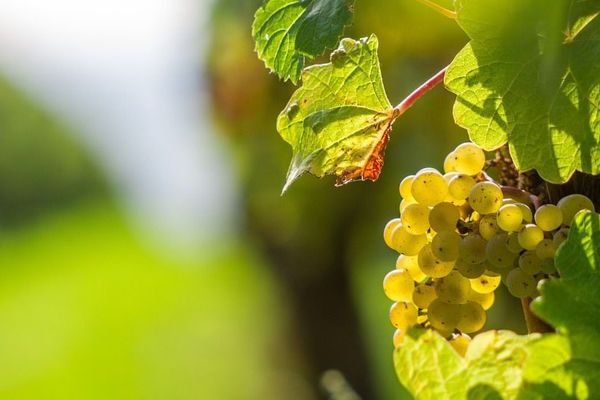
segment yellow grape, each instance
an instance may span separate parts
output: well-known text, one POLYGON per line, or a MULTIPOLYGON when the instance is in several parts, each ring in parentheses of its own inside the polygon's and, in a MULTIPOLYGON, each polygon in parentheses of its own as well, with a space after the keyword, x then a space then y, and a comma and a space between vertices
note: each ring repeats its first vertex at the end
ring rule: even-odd
POLYGON ((497 235, 496 235, 489 240, 486 246, 486 257, 489 264, 494 267, 501 270, 511 268, 519 255, 510 251, 507 245, 508 241, 508 237, 506 233, 502 233, 497 235))
POLYGON ((461 304, 466 302, 471 289, 469 280, 461 275, 458 271, 452 271, 446 276, 435 280, 434 284, 435 292, 440 300, 452 304, 461 304))
POLYGON ((527 250, 534 250, 538 244, 538 243, 542 241, 544 237, 544 233, 537 225, 533 224, 527 224, 519 231, 518 236, 518 241, 521 246, 522 247, 527 250))
POLYGON ((587 197, 583 195, 579 194, 573 194, 565 197, 560 200, 557 204, 561 211, 563 215, 563 224, 570 225, 573 218, 579 211, 583 210, 587 210, 594 211, 594 205, 592 201, 587 197))
POLYGON ((480 235, 476 234, 469 234, 461 239, 459 246, 460 260, 468 264, 480 264, 486 260, 486 242, 480 235))
POLYGON ((471 176, 463 174, 457 174, 450 180, 449 185, 449 193, 454 199, 459 200, 466 200, 468 197, 471 190, 476 183, 476 182, 471 176))
POLYGON ((567 240, 569 232, 569 228, 562 228, 558 230, 558 231, 554 233, 553 237, 553 241, 557 249, 564 241, 566 241, 567 240))
POLYGON ((523 221, 526 223, 531 223, 533 220, 533 215, 530 207, 523 203, 519 202, 515 203, 520 209, 522 213, 523 217, 523 221))
POLYGON ((412 304, 407 302, 396 302, 391 306, 389 314, 392 325, 398 329, 406 330, 408 328, 416 324, 417 320, 418 311, 416 307, 412 304))
POLYGON ((515 204, 508 204, 502 206, 499 210, 497 216, 497 223, 499 227, 503 230, 507 232, 514 232, 519 230, 522 225, 523 215, 521 209, 515 204))
POLYGON ((401 220, 403 225, 407 232, 416 235, 422 234, 426 233, 429 228, 429 208, 417 203, 408 205, 402 212, 401 215, 401 220))
POLYGON ((485 294, 492 292, 500 285, 501 279, 500 275, 493 276, 487 273, 475 279, 470 279, 471 287, 474 291, 478 293, 485 294))
POLYGON ((434 287, 430 285, 424 284, 418 284, 413 293, 413 297, 412 299, 414 304, 418 307, 424 309, 428 308, 430 303, 437 298, 437 295, 434 287))
POLYGON ((418 254, 422 247, 427 244, 427 237, 425 234, 417 235, 413 235, 407 232, 402 225, 402 223, 399 223, 392 232, 391 239, 391 248, 408 256, 413 256, 418 254))
POLYGON ((411 192, 411 188, 414 177, 414 175, 409 175, 402 180, 399 186, 399 190, 400 196, 404 199, 410 200, 414 200, 414 199, 411 192))
POLYGON ((495 215, 484 215, 479 222, 479 234, 486 240, 490 240, 492 237, 501 232, 500 228, 498 227, 495 215))
POLYGON ((461 334, 454 335, 448 342, 461 357, 465 356, 468 349, 469 343, 470 345, 471 340, 470 336, 464 333, 459 333, 461 334))
POLYGON ((510 293, 514 296, 520 298, 531 296, 535 293, 537 284, 534 278, 523 271, 519 268, 516 268, 508 273, 506 280, 506 285, 510 293))
POLYGON ((456 172, 456 161, 454 152, 450 152, 445 158, 443 168, 445 173, 456 172))
POLYGON ((465 278, 472 279, 480 277, 487 269, 487 264, 484 262, 477 264, 466 263, 459 259, 455 265, 456 270, 462 274, 465 278))
POLYGON ((551 204, 547 204, 542 206, 536 210, 535 215, 535 221, 538 227, 540 227, 543 231, 550 232, 555 230, 559 228, 563 221, 563 215, 561 209, 557 206, 551 204))
POLYGON ((456 262, 448 261, 443 261, 434 256, 430 244, 426 244, 421 250, 418 255, 418 263, 421 271, 425 274, 433 278, 440 278, 446 276, 453 268, 456 262))
POLYGON ((454 162, 454 167, 455 171, 469 175, 476 175, 483 169, 485 162, 485 154, 482 149, 473 143, 468 142, 458 145, 453 152, 455 161, 454 162))
POLYGON ((445 333, 454 329, 460 320, 460 305, 455 304, 451 304, 444 302, 439 299, 435 299, 429 306, 427 310, 428 319, 432 327, 445 333))
POLYGON ((445 180, 441 174, 434 170, 421 170, 415 177, 412 183, 411 192, 415 200, 419 203, 426 206, 433 206, 443 201, 446 197, 448 190, 448 186, 445 180))
POLYGON ((488 214, 495 213, 502 205, 503 194, 499 186, 491 182, 479 182, 472 188, 468 198, 468 202, 472 209, 483 215, 488 214))
POLYGON ((435 205, 431 210, 429 214, 429 224, 434 231, 439 232, 446 230, 454 230, 460 217, 460 212, 457 206, 448 202, 442 202, 435 205))
POLYGON ((461 331, 466 333, 470 333, 478 331, 482 329, 487 319, 485 310, 483 308, 478 302, 468 301, 467 303, 459 305, 460 317, 456 327, 461 331))
POLYGON ((485 294, 474 292, 476 291, 471 290, 467 300, 469 300, 480 304, 484 310, 488 310, 493 304, 495 300, 495 296, 494 292, 486 293, 485 294))
POLYGON ((535 251, 528 250, 524 252, 520 255, 519 260, 519 266, 521 270, 529 275, 534 275, 541 271, 541 267, 543 262, 537 255, 535 251))
POLYGON ((461 239, 460 235, 453 231, 443 231, 436 234, 431 241, 431 248, 434 256, 443 261, 455 261, 459 255, 459 247, 461 239))
POLYGON ((554 240, 548 239, 544 239, 537 244, 535 251, 537 256, 541 259, 555 258, 554 257, 556 250, 556 246, 553 241, 554 240))
POLYGON ((383 233, 384 241, 388 247, 392 247, 392 241, 391 243, 392 234, 393 230, 399 225, 401 221, 400 218, 395 218, 391 220, 385 225, 383 233))
POLYGON ((393 342, 394 348, 397 348, 401 346, 404 340, 405 336, 405 331, 401 329, 396 329, 393 335, 393 342))
POLYGON ((414 289, 414 282, 412 277, 408 271, 404 269, 395 269, 386 274, 383 281, 383 288, 386 295, 391 301, 411 301, 414 289))
POLYGON ((515 254, 520 254, 523 249, 520 245, 518 241, 518 234, 517 232, 513 232, 508 235, 507 246, 509 251, 515 254))
POLYGON ((416 204, 416 201, 413 199, 402 199, 399 206, 399 210, 400 216, 402 213, 406 208, 408 206, 412 204, 416 204))
POLYGON ((411 276, 414 281, 419 282, 423 281, 427 276, 421 271, 418 265, 417 256, 407 256, 401 253, 396 260, 396 269, 405 269, 409 272, 411 276))

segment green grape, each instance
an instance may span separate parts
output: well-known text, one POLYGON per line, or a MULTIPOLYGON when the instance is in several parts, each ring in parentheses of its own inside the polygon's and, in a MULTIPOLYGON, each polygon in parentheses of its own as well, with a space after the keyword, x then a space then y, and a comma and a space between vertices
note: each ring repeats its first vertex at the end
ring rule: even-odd
POLYGON ((470 279, 471 286, 472 290, 478 293, 485 294, 492 292, 500 285, 501 279, 500 275, 494 276, 486 273, 475 279, 470 279))
POLYGON ((563 215, 563 224, 569 225, 576 213, 582 210, 587 210, 594 211, 594 206, 592 201, 587 197, 583 195, 579 194, 573 194, 563 198, 559 201, 557 205, 560 209, 563 215))
POLYGON ((467 142, 468 143, 463 143, 457 146, 455 150, 453 151, 455 160, 454 169, 458 172, 468 175, 476 175, 483 169, 485 162, 485 154, 482 149, 473 143, 467 142))
POLYGON ((472 209, 483 215, 488 214, 495 213, 502 205, 503 194, 499 186, 491 182, 479 182, 472 188, 468 198, 468 202, 472 209))
POLYGON ((522 213, 524 223, 531 223, 533 220, 533 215, 530 207, 523 203, 518 202, 516 203, 515 203, 520 209, 522 213))
POLYGON ((502 200, 502 205, 512 204, 516 204, 517 202, 517 201, 509 197, 507 197, 502 200))
POLYGON ((417 319, 418 311, 416 307, 412 303, 404 302, 396 302, 391 306, 389 314, 390 320, 393 326, 399 329, 405 330, 410 327, 417 323, 417 319))
POLYGON ((384 241, 388 247, 392 247, 392 242, 391 240, 393 231, 401 222, 400 218, 395 218, 391 220, 385 225, 383 233, 384 241))
POLYGON ((535 252, 537 256, 541 259, 555 258, 554 257, 556 251, 556 247, 551 239, 544 239, 537 244, 535 252))
POLYGON ((396 329, 393 335, 393 342, 394 348, 397 348, 401 346, 404 340, 406 334, 405 330, 401 329, 396 329))
POLYGON ((454 199, 459 200, 463 200, 467 199, 471 190, 476 183, 476 182, 471 176, 463 174, 457 174, 450 180, 449 185, 449 193, 454 199))
POLYGON ((418 235, 426 233, 429 228, 429 208, 418 203, 414 203, 409 205, 402 211, 401 216, 401 220, 404 227, 407 232, 414 235, 418 235))
POLYGON ((558 231, 554 233, 553 237, 553 241, 557 249, 560 245, 560 244, 567 240, 569 232, 569 228, 562 228, 558 230, 558 231))
POLYGON ((444 302, 439 299, 436 299, 431 302, 427 310, 428 319, 432 327, 445 333, 450 332, 455 328, 460 319, 460 305, 455 304, 451 304, 444 302))
POLYGON ((455 329, 454 328, 448 329, 449 328, 445 328, 439 329, 441 328, 436 328, 432 326, 432 327, 438 334, 444 338, 449 339, 453 334, 455 329))
POLYGON ((414 304, 418 307, 423 309, 427 309, 430 303, 437 298, 437 295, 434 287, 430 285, 424 284, 418 284, 413 293, 413 297, 412 299, 414 304))
POLYGON ((535 251, 528 250, 521 254, 519 258, 519 268, 524 272, 532 276, 540 272, 541 270, 541 266, 543 261, 537 256, 535 251))
POLYGON ((461 239, 460 235, 458 233, 451 231, 443 231, 436 234, 433 238, 431 242, 431 248, 433 253, 435 257, 443 261, 454 261, 458 258, 459 252, 459 246, 461 239))
POLYGON ((523 219, 523 215, 520 208, 515 204, 508 204, 502 206, 499 210, 497 216, 497 223, 499 228, 507 232, 514 232, 519 230, 522 224, 523 219))
POLYGON ((443 168, 445 173, 456 172, 456 161, 454 152, 450 152, 445 158, 443 168))
POLYGON ((440 278, 446 276, 454 268, 455 262, 442 261, 435 257, 432 251, 430 244, 426 244, 421 250, 418 255, 418 263, 420 268, 423 273, 433 278, 440 278))
POLYGON ((399 191, 400 195, 403 199, 410 200, 414 200, 414 199, 411 192, 411 188, 414 177, 414 175, 409 175, 402 180, 399 186, 399 191))
POLYGON ((420 269, 418 265, 417 256, 407 256, 401 253, 396 260, 396 269, 404 269, 408 271, 414 281, 419 282, 423 281, 427 277, 420 269))
POLYGON ((561 209, 557 206, 548 204, 540 207, 535 213, 535 223, 544 231, 550 232, 555 230, 560 227, 563 221, 563 215, 561 209))
POLYGON ((427 239, 427 235, 423 234, 419 235, 412 235, 406 231, 401 223, 399 223, 392 232, 391 239, 391 248, 408 256, 413 256, 418 254, 422 247, 426 245, 428 241, 427 239))
POLYGON ((431 227, 434 231, 439 232, 446 230, 454 230, 458 221, 460 216, 458 207, 448 202, 442 202, 435 205, 431 210, 429 214, 429 223, 431 227))
POLYGON ((471 340, 470 336, 463 333, 454 335, 448 342, 461 357, 465 357, 467 351, 471 340))
POLYGON ((448 190, 448 186, 445 180, 441 174, 434 170, 427 170, 417 173, 414 179, 411 188, 411 192, 415 200, 419 203, 426 206, 433 206, 443 201, 446 197, 448 190))
POLYGON ((486 215, 480 218, 478 229, 479 227, 479 234, 486 240, 490 240, 492 237, 501 232, 501 231, 497 224, 496 215, 486 215))
POLYGON ((508 273, 506 280, 506 284, 509 291, 513 296, 520 298, 531 296, 535 293, 536 289, 536 282, 534 278, 523 271, 519 268, 515 268, 508 273))
POLYGON ((404 269, 395 269, 386 274, 383 281, 383 288, 386 295, 391 301, 411 301, 414 289, 414 282, 412 277, 408 271, 404 269))
POLYGON ((496 235, 489 240, 486 246, 486 257, 489 264, 499 270, 505 270, 512 267, 518 255, 510 251, 507 246, 508 236, 505 232, 500 234, 496 235))
POLYGON ((478 331, 482 329, 485 324, 487 319, 485 310, 483 308, 478 302, 468 301, 467 303, 459 305, 460 318, 458 322, 456 327, 461 331, 466 333, 470 333, 478 331))
POLYGON ((480 235, 476 234, 469 234, 461 239, 459 244, 460 260, 467 264, 479 264, 483 263, 486 259, 486 242, 480 235))
POLYGON ((538 226, 534 224, 528 224, 524 226, 518 234, 518 241, 521 246, 522 247, 527 250, 534 250, 539 242, 544 239, 544 234, 542 230, 538 226))
POLYGON ((545 273, 546 274, 553 274, 557 272, 554 261, 554 258, 549 258, 542 260, 541 269, 541 271, 545 273))
POLYGON ((435 292, 438 298, 443 301, 452 304, 461 304, 466 302, 471 289, 469 280, 461 275, 458 271, 452 271, 446 276, 435 280, 434 284, 435 292))
POLYGON ((412 204, 416 204, 416 201, 413 199, 402 199, 399 206, 399 210, 400 216, 404 210, 410 205, 412 204))
POLYGON ((518 233, 516 232, 510 232, 512 233, 508 234, 507 247, 510 252, 519 255, 523 249, 520 245, 518 241, 518 233))
POLYGON ((471 279, 477 278, 481 276, 485 272, 487 268, 487 264, 485 262, 477 264, 466 263, 459 259, 455 265, 455 269, 459 272, 466 278, 471 279))
POLYGON ((494 292, 486 293, 485 294, 474 292, 476 291, 471 290, 467 300, 475 302, 480 304, 484 310, 490 309, 493 304, 495 300, 495 296, 494 292))

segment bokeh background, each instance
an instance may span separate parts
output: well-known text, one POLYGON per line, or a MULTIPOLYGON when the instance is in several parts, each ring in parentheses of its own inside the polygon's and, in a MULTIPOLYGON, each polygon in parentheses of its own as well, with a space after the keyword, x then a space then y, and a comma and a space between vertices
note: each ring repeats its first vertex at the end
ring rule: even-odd
MULTIPOLYGON (((396 122, 380 181, 333 187, 333 179, 301 178, 283 198, 280 194, 291 152, 275 130, 275 118, 295 88, 271 76, 255 56, 249 27, 260 0, 89 0, 0 0, 0 399, 215 399, 222 400, 408 399, 393 375, 391 328, 386 317, 390 303, 381 291, 382 276, 394 267, 395 255, 384 246, 381 234, 385 222, 398 214, 398 182, 405 176, 427 165, 440 168, 445 154, 467 137, 451 120, 452 96, 439 86, 396 122)), ((358 0, 355 9, 355 23, 345 34, 354 37, 378 34, 384 84, 394 104, 450 61, 467 40, 456 24, 413 0, 358 0)), ((487 326, 523 331, 522 317, 508 309, 516 304, 500 292, 487 326)))

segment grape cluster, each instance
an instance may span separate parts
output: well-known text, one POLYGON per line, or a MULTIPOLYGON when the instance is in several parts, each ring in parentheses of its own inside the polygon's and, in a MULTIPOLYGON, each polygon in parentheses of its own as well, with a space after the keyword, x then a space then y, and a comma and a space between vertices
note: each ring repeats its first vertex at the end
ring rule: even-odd
POLYGON ((389 221, 383 230, 385 243, 400 254, 396 262, 396 268, 385 276, 383 284, 384 292, 394 303, 390 310, 390 321, 396 329, 393 340, 396 347, 400 345, 408 328, 418 324, 435 330, 447 339, 459 354, 464 354, 470 341, 470 334, 481 330, 486 322, 486 311, 494 304, 494 291, 503 281, 511 294, 519 298, 536 296, 538 281, 557 274, 554 264, 554 254, 558 246, 567 238, 569 222, 577 212, 583 209, 594 210, 593 203, 586 196, 575 194, 561 199, 557 205, 543 205, 533 212, 529 204, 515 200, 521 192, 513 198, 483 173, 486 157, 482 149, 472 143, 462 143, 444 161, 444 175, 432 168, 425 168, 403 179, 399 187, 401 197, 400 216, 389 221))

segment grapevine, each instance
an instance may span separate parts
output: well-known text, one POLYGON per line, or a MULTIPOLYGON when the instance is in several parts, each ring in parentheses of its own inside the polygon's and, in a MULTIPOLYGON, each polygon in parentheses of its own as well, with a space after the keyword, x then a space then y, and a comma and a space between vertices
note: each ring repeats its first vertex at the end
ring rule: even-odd
POLYGON ((453 9, 432 0, 415 1, 455 22, 469 39, 455 57, 394 107, 386 95, 378 55, 379 39, 373 34, 356 40, 342 36, 354 13, 354 0, 267 0, 257 12, 253 28, 257 55, 277 76, 299 86, 277 119, 277 130, 293 151, 284 191, 303 174, 336 176, 336 185, 379 178, 395 122, 432 89, 441 85, 456 97, 453 108, 454 123, 465 129, 469 139, 449 152, 443 161, 443 172, 429 166, 399 180, 398 212, 383 228, 383 243, 397 253, 395 267, 383 277, 383 292, 392 302, 388 317, 395 330, 392 337, 395 370, 401 384, 417 399, 457 399, 490 398, 515 399, 600 398, 600 257, 600 31, 600 2, 596 0, 502 0, 455 0, 453 9), (483 331, 501 285, 520 301, 529 334, 521 335, 502 330, 483 331), (329 62, 304 66, 330 49, 329 62))

